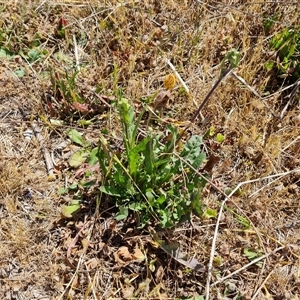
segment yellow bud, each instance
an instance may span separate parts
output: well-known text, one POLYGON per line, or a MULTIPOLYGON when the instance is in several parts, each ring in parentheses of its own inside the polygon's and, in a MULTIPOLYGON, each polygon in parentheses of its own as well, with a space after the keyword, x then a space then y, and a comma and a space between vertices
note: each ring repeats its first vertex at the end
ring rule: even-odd
POLYGON ((176 83, 176 77, 172 74, 170 74, 166 76, 164 80, 164 85, 165 89, 169 90, 173 89, 176 83))

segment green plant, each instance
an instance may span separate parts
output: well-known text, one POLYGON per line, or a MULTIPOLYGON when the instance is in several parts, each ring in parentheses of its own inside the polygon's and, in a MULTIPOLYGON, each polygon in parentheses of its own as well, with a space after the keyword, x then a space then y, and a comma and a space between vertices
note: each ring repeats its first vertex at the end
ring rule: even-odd
POLYGON ((181 151, 182 138, 189 127, 196 119, 200 112, 223 79, 239 64, 240 54, 236 49, 230 49, 221 63, 221 72, 218 79, 192 117, 189 125, 179 132, 175 126, 167 126, 167 132, 170 137, 166 142, 161 142, 162 134, 146 132, 142 139, 138 138, 138 130, 145 110, 136 118, 133 108, 127 99, 122 97, 121 91, 118 96, 117 106, 122 126, 123 141, 125 150, 119 157, 111 151, 107 141, 101 135, 97 154, 104 179, 99 191, 114 198, 116 204, 119 208, 119 212, 115 218, 120 219, 127 218, 129 211, 135 212, 140 227, 144 226, 153 220, 162 227, 172 227, 179 223, 189 219, 191 213, 203 216, 202 205, 200 201, 202 191, 206 183, 205 177, 199 175, 197 170, 207 156, 201 151, 202 137, 198 135, 194 135, 183 145, 181 151))
POLYGON ((276 69, 280 77, 284 77, 288 75, 297 80, 300 78, 300 27, 289 27, 291 28, 286 28, 277 33, 270 41, 270 48, 276 52, 276 60, 272 61, 268 61, 265 66, 269 70, 276 69))
POLYGON ((201 152, 202 138, 197 135, 191 137, 177 154, 178 147, 175 146, 179 133, 175 127, 168 125, 167 130, 171 135, 171 139, 163 144, 161 140, 163 134, 147 133, 142 138, 138 138, 139 128, 144 111, 136 118, 132 105, 120 93, 117 105, 122 126, 123 140, 125 151, 119 156, 113 153, 105 139, 101 136, 97 154, 104 179, 99 191, 112 197, 119 209, 116 219, 123 219, 127 217, 130 211, 135 212, 140 228, 152 221, 162 227, 173 227, 179 222, 187 220, 192 212, 200 216, 202 215, 202 205, 200 201, 201 193, 206 181, 185 165, 185 160, 197 170, 205 159, 205 153, 201 152))
POLYGON ((61 99, 66 103, 70 103, 77 102, 82 103, 83 101, 78 92, 77 93, 76 80, 76 76, 77 76, 79 72, 77 71, 70 75, 69 75, 67 71, 66 70, 65 75, 63 78, 59 73, 51 71, 50 72, 50 78, 55 98, 61 99))
POLYGON ((62 215, 67 218, 71 218, 75 214, 81 210, 82 206, 83 194, 88 192, 89 189, 94 187, 96 183, 96 179, 93 175, 93 172, 98 169, 97 166, 98 160, 96 156, 98 152, 98 147, 93 147, 92 142, 84 138, 83 135, 74 129, 68 129, 66 133, 70 140, 81 148, 77 151, 70 157, 68 162, 70 166, 76 169, 77 178, 80 177, 81 179, 66 187, 58 189, 58 193, 62 195, 70 192, 73 193, 73 198, 69 205, 63 205, 61 211, 62 215))
POLYGON ((263 27, 265 34, 269 34, 274 25, 277 20, 278 22, 279 17, 279 16, 280 15, 276 14, 270 16, 266 13, 264 13, 263 16, 264 17, 263 22, 263 27))
POLYGON ((89 141, 83 138, 83 137, 77 130, 73 129, 70 129, 66 131, 68 136, 73 142, 82 147, 81 149, 76 152, 70 157, 69 162, 70 166, 73 167, 77 167, 79 166, 86 161, 92 166, 93 166, 97 163, 96 154, 97 152, 97 148, 92 148, 92 143, 89 141))

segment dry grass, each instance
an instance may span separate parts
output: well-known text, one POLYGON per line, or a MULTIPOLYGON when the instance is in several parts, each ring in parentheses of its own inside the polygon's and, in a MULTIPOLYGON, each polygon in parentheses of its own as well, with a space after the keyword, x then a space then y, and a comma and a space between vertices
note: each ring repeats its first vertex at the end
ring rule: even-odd
MULTIPOLYGON (((120 138, 120 129, 113 109, 103 105, 99 111, 93 110, 94 124, 87 128, 80 128, 76 119, 85 118, 64 101, 50 82, 49 70, 58 78, 64 78, 65 70, 72 73, 76 66, 74 36, 78 47, 77 51, 80 70, 76 82, 79 93, 89 105, 98 104, 95 89, 101 90, 107 102, 121 86, 125 96, 138 106, 141 100, 154 95, 162 87, 164 76, 172 72, 164 59, 169 58, 192 93, 192 98, 182 94, 179 83, 174 89, 169 103, 162 114, 179 122, 187 121, 196 109, 194 102, 200 104, 219 74, 221 61, 229 49, 238 48, 242 55, 242 60, 235 72, 262 96, 271 85, 271 94, 280 91, 266 100, 270 110, 255 95, 232 76, 226 78, 203 111, 205 122, 193 125, 191 132, 203 134, 212 126, 226 137, 224 143, 218 145, 212 138, 207 141, 207 153, 220 157, 220 162, 214 167, 211 180, 220 188, 234 187, 241 182, 258 179, 242 186, 242 194, 228 200, 220 220, 210 290, 211 299, 297 299, 300 294, 300 234, 300 176, 299 103, 299 92, 281 119, 275 118, 272 113, 280 114, 288 100, 288 92, 280 92, 288 83, 279 81, 263 67, 268 58, 268 39, 282 28, 299 22, 299 3, 291 3, 226 1, 128 1, 123 4, 111 1, 2 1, 0 5, 1 39, 0 45, 19 55, 11 59, 1 59, 0 74, 0 174, 0 299, 117 299, 121 298, 170 299, 205 295, 207 272, 190 272, 154 246, 147 232, 138 232, 131 224, 115 223, 110 211, 94 219, 95 192, 84 194, 88 204, 85 213, 73 219, 61 219, 60 206, 69 202, 71 196, 58 196, 58 188, 78 181, 67 162, 68 155, 73 151, 70 147, 54 152, 57 164, 55 181, 49 180, 39 142, 34 138, 26 140, 23 132, 31 128, 33 118, 40 120, 46 147, 51 151, 66 139, 65 129, 75 127, 97 143, 98 129, 107 128, 111 136, 120 138), (245 249, 270 255, 259 266, 253 265, 236 273, 223 282, 222 278, 242 268, 249 263, 245 249), (263 13, 278 14, 281 20, 267 36, 263 29, 263 13), (35 48, 34 39, 38 39, 44 52, 36 62, 30 62, 19 54, 35 48), (60 17, 67 21, 66 38, 58 38, 55 31, 60 17), (140 249, 146 258, 141 262, 132 259, 134 249, 140 249), (66 125, 54 128, 46 120, 52 118, 63 120, 66 125), (247 229, 239 223, 239 216, 251 221, 253 225, 247 229), (13 72, 21 68, 26 72, 22 78, 15 77, 13 72), (286 175, 275 177, 270 176, 282 173, 286 175)), ((193 226, 185 225, 165 234, 169 239, 180 241, 184 251, 207 267, 216 219, 202 220, 193 218, 193 226)), ((202 200, 207 207, 219 209, 222 196, 212 187, 207 187, 202 200)))

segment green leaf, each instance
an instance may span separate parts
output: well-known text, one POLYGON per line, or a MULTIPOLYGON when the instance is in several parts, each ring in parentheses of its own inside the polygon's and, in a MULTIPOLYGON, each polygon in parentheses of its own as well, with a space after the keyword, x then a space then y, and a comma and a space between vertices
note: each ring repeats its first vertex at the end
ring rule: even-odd
MULTIPOLYGON (((254 251, 248 248, 244 248, 243 251, 247 258, 251 261, 252 261, 262 256, 262 252, 260 250, 256 251, 254 251)), ((259 267, 262 267, 262 262, 260 261, 255 264, 256 265, 259 267)))
POLYGON ((164 195, 160 195, 156 200, 156 202, 160 205, 161 205, 166 202, 166 196, 164 195))
POLYGON ((140 160, 141 162, 141 157, 140 153, 145 151, 148 143, 150 141, 150 137, 146 137, 148 138, 145 138, 137 145, 129 151, 129 157, 128 155, 129 165, 129 172, 131 176, 135 176, 137 173, 139 169, 138 167, 140 160))
POLYGON ((68 55, 67 55, 61 51, 60 51, 53 53, 53 57, 57 60, 63 65, 67 64, 72 66, 73 62, 72 58, 68 55))
POLYGON ((146 196, 150 204, 154 202, 155 197, 154 192, 152 189, 148 189, 145 194, 146 194, 146 196))
POLYGON ((29 61, 33 62, 37 60, 41 57, 41 52, 35 49, 32 49, 28 51, 28 55, 29 61))
POLYGON ((78 120, 78 124, 82 126, 87 126, 93 124, 93 120, 89 120, 81 119, 82 120, 78 120))
POLYGON ((134 111, 132 107, 129 103, 128 99, 122 97, 119 101, 118 103, 119 113, 121 118, 123 131, 123 138, 126 150, 128 152, 134 147, 135 141, 135 137, 134 132, 136 132, 135 127, 135 116, 134 111))
POLYGON ((69 129, 68 131, 67 129, 67 134, 70 139, 75 143, 81 146, 85 145, 84 144, 82 134, 77 131, 78 130, 73 129, 69 129))
MULTIPOLYGON (((248 248, 244 248, 243 251, 243 252, 247 258, 251 261, 252 261, 257 258, 258 258, 263 255, 262 254, 261 251, 257 250, 259 251, 254 251, 248 248)), ((262 262, 260 261, 255 264, 256 265, 260 267, 262 267, 262 262)))
POLYGON ((168 163, 168 164, 161 165, 159 169, 159 174, 156 174, 155 179, 156 183, 160 186, 163 184, 167 183, 174 175, 175 174, 177 174, 179 170, 178 169, 179 164, 178 164, 171 166, 172 165, 168 163))
POLYGON ((246 229, 251 227, 251 225, 249 221, 250 220, 248 220, 245 218, 239 215, 238 214, 237 221, 242 225, 243 225, 246 229))
POLYGON ((203 214, 203 218, 208 219, 212 218, 216 218, 218 213, 217 212, 216 210, 208 208, 208 210, 207 208, 203 214))
POLYGON ((205 139, 205 138, 214 136, 216 129, 214 126, 211 126, 205 134, 204 133, 203 139, 205 139))
POLYGON ((192 212, 197 216, 200 217, 202 217, 203 213, 203 206, 201 202, 200 203, 200 198, 201 194, 200 189, 195 189, 195 191, 191 193, 192 212))
POLYGON ((104 185, 100 186, 100 191, 111 196, 120 197, 121 197, 120 190, 112 186, 102 186, 104 185))
POLYGON ((269 62, 266 62, 264 66, 265 66, 266 70, 269 71, 274 67, 275 63, 271 61, 267 61, 269 62))
POLYGON ((171 222, 170 221, 171 215, 170 217, 170 212, 167 210, 158 210, 159 215, 160 219, 160 223, 163 228, 169 228, 173 226, 175 225, 171 222))
POLYGON ((91 151, 88 159, 88 163, 92 166, 96 165, 98 162, 98 156, 97 158, 98 151, 98 147, 95 148, 91 150, 93 151, 91 151))
POLYGON ((73 200, 70 205, 66 206, 67 205, 63 205, 62 208, 61 212, 64 217, 69 218, 73 217, 73 215, 79 211, 81 207, 80 202, 80 200, 73 200))
POLYGON ((137 202, 130 203, 129 205, 129 209, 133 211, 143 211, 141 210, 145 209, 145 205, 142 204, 142 203, 135 201, 137 202))
POLYGON ((225 139, 224 135, 223 135, 220 133, 219 132, 216 136, 216 141, 220 143, 222 143, 225 139))
MULTIPOLYGON (((229 187, 225 187, 224 192, 227 196, 231 194, 233 190, 233 189, 229 187)), ((234 193, 233 195, 236 196, 240 196, 243 192, 241 188, 238 188, 234 193)))
POLYGON ((202 163, 205 159, 207 155, 203 152, 201 152, 201 145, 203 144, 202 137, 197 135, 193 135, 184 147, 183 152, 182 150, 181 156, 187 160, 195 169, 199 168, 202 163))
POLYGON ((258 256, 257 253, 247 248, 243 248, 245 249, 243 251, 246 256, 249 260, 253 260, 254 259, 258 256))
POLYGON ((15 57, 16 56, 13 52, 8 49, 4 47, 0 47, 0 58, 9 59, 11 59, 15 57))
POLYGON ((68 192, 68 188, 67 188, 62 187, 58 189, 57 193, 60 195, 66 194, 68 192))
POLYGON ((149 140, 146 146, 146 148, 144 152, 145 158, 144 163, 145 161, 145 170, 147 174, 152 175, 154 174, 154 168, 153 155, 152 140, 149 140))
POLYGON ((73 154, 69 160, 69 165, 72 167, 76 167, 80 166, 83 162, 85 162, 89 154, 87 151, 83 150, 79 150, 73 154))
POLYGON ((128 207, 121 206, 118 213, 116 214, 115 218, 117 221, 125 219, 128 217, 128 207))
POLYGON ((263 21, 264 32, 265 30, 266 35, 268 35, 273 26, 276 20, 277 22, 278 18, 278 14, 272 15, 274 16, 268 16, 265 12, 263 15, 264 18, 263 21))
POLYGON ((224 60, 228 60, 230 64, 231 68, 234 68, 238 66, 240 59, 240 52, 234 48, 230 49, 232 50, 229 50, 225 57, 223 61, 224 63, 224 60))
POLYGON ((53 125, 58 126, 62 126, 64 123, 62 120, 50 119, 50 123, 53 125))
POLYGON ((78 189, 78 185, 79 184, 75 183, 71 185, 70 185, 67 187, 69 191, 70 190, 77 190, 78 189))
POLYGON ((18 68, 20 69, 16 69, 14 72, 15 75, 19 77, 21 77, 25 76, 25 69, 23 68, 18 68))

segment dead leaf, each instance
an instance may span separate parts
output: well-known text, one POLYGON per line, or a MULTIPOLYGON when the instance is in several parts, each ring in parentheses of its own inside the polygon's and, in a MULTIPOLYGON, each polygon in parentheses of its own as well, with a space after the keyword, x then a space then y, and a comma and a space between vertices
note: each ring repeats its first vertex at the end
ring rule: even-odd
POLYGON ((122 246, 114 253, 114 257, 117 263, 121 264, 125 264, 127 262, 132 261, 132 253, 131 255, 129 251, 127 246, 122 246))
POLYGON ((85 103, 73 102, 72 105, 75 110, 76 108, 76 110, 84 113, 85 112, 89 112, 90 110, 90 109, 89 105, 85 103))
POLYGON ((164 275, 164 268, 160 265, 157 270, 155 275, 156 281, 157 283, 161 282, 164 275))
POLYGON ((81 240, 81 241, 83 248, 83 252, 86 252, 87 248, 88 248, 90 243, 89 240, 84 238, 84 239, 81 240))
POLYGON ((160 238, 157 232, 151 227, 149 227, 149 232, 154 240, 159 246, 162 250, 163 250, 178 262, 187 267, 188 268, 192 269, 199 272, 203 272, 205 271, 205 267, 199 263, 197 259, 193 258, 188 259, 186 255, 180 251, 180 244, 176 242, 172 242, 168 243, 161 239, 160 238))
POLYGON ((99 165, 92 166, 87 163, 83 163, 75 173, 75 178, 79 178, 83 176, 84 175, 86 171, 88 171, 92 173, 98 173, 98 174, 100 173, 100 169, 99 165))
POLYGON ((154 298, 156 300, 167 300, 171 298, 165 293, 160 293, 158 297, 154 298))
POLYGON ((220 246, 220 250, 219 248, 220 253, 224 256, 228 256, 230 253, 230 248, 231 248, 229 243, 223 242, 220 246))
POLYGON ((88 271, 95 269, 99 264, 99 259, 98 259, 94 257, 95 258, 93 258, 88 261, 87 260, 86 266, 88 271))
POLYGON ((134 292, 134 288, 133 286, 129 286, 125 288, 122 288, 122 292, 124 300, 125 299, 132 298, 134 292))
POLYGON ((154 101, 153 106, 154 110, 157 109, 161 109, 167 106, 168 100, 169 100, 171 95, 170 90, 166 90, 168 91, 160 91, 156 97, 154 101))
POLYGON ((117 224, 116 220, 111 220, 109 224, 109 229, 114 230, 116 229, 117 224))
POLYGON ((210 173, 215 165, 220 161, 220 157, 216 156, 213 154, 211 154, 207 162, 203 168, 202 171, 206 171, 206 172, 210 173))
POLYGON ((142 261, 146 258, 145 257, 141 250, 137 248, 135 248, 132 256, 133 258, 133 259, 137 260, 142 261))

